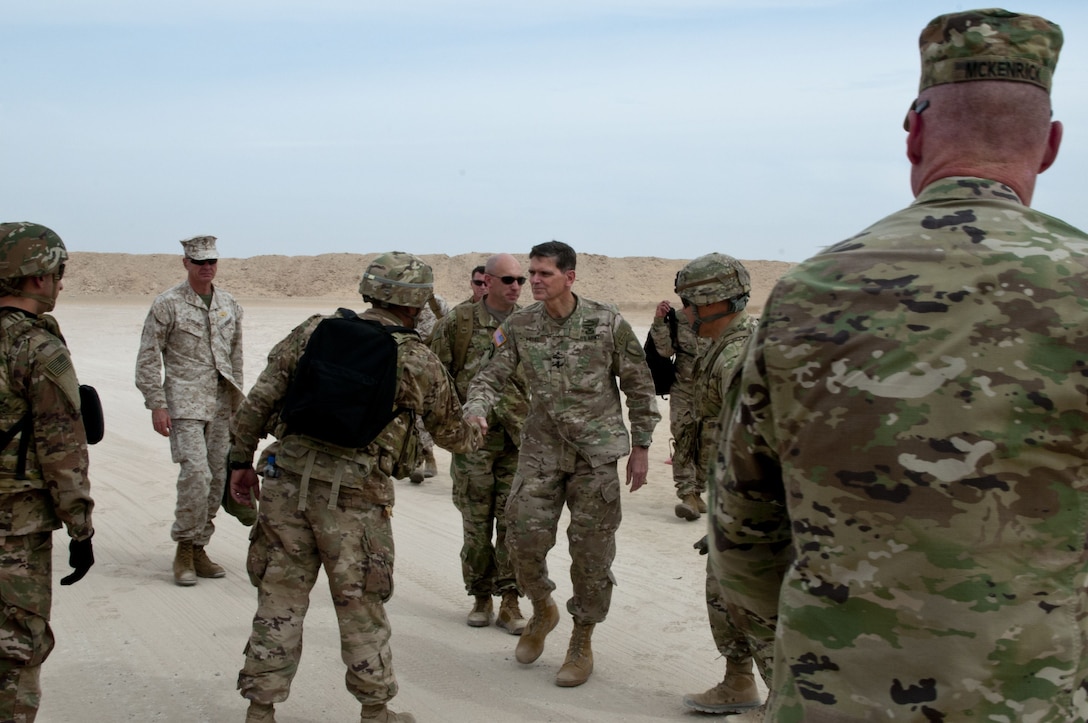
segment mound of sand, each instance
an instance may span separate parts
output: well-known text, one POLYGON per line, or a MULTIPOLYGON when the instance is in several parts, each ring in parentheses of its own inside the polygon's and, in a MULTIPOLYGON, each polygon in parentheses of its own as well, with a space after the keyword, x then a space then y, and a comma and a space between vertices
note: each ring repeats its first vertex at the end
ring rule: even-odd
MULTIPOLYGON (((277 299, 331 298, 346 301, 356 297, 359 279, 367 264, 376 254, 340 254, 309 256, 268 255, 245 258, 222 258, 216 284, 240 298, 277 299)), ((72 296, 103 297, 153 296, 183 279, 181 256, 172 254, 130 254, 74 252, 70 261, 65 281, 65 294, 72 296)), ((630 308, 653 305, 663 299, 674 299, 673 282, 677 272, 687 261, 652 257, 612 257, 590 254, 579 254, 575 291, 588 297, 630 308)), ((425 255, 421 257, 434 267, 437 292, 452 304, 468 296, 468 281, 472 267, 484 263, 489 254, 482 252, 457 255, 425 255)), ((777 278, 794 264, 785 261, 743 261, 753 280, 752 309, 759 310, 777 278)), ((524 268, 528 268, 527 255, 517 255, 524 268)), ((527 290, 523 297, 527 302, 531 297, 527 290)))

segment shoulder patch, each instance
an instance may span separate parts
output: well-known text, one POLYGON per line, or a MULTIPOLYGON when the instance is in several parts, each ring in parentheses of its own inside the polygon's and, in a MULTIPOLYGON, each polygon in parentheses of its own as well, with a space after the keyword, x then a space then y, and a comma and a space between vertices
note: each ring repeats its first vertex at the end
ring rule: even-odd
POLYGON ((503 329, 500 325, 493 334, 493 342, 496 347, 500 347, 507 342, 507 338, 504 333, 503 329))
POLYGON ((72 364, 69 355, 63 351, 59 351, 56 355, 45 364, 45 370, 52 378, 59 378, 72 368, 72 364))
POLYGON ((53 356, 44 363, 43 368, 45 374, 56 382, 74 408, 78 410, 80 406, 80 402, 78 384, 70 357, 66 349, 60 347, 53 356))

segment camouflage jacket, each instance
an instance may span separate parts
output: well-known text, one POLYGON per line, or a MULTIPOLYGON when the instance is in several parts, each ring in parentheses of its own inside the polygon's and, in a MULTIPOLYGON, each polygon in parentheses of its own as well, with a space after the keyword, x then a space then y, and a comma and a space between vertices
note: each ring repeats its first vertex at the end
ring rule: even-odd
POLYGON ((55 320, 48 315, 36 316, 15 308, 2 307, 0 314, 0 432, 15 431, 25 417, 29 422, 0 451, 0 537, 54 530, 65 524, 71 537, 84 540, 93 533, 87 445, 80 409, 79 384, 69 353, 55 320), (26 452, 23 474, 18 474, 20 449, 25 440, 26 452))
POLYGON ((432 298, 421 310, 417 318, 415 328, 420 337, 425 343, 429 343, 436 324, 440 318, 444 318, 450 311, 448 303, 440 296, 436 294, 432 298))
POLYGON ((470 384, 465 409, 467 415, 484 416, 497 404, 508 380, 521 365, 531 390, 530 410, 525 423, 526 437, 531 429, 534 434, 570 445, 593 466, 611 462, 629 453, 631 441, 638 446, 649 446, 659 416, 655 402, 653 385, 642 346, 630 326, 614 307, 576 296, 576 309, 563 321, 549 318, 542 303, 536 303, 511 315, 494 335, 490 362, 484 365, 470 384), (620 389, 624 392, 632 429, 629 438, 621 410, 620 389))
MULTIPOLYGON (((437 323, 429 345, 453 377, 458 396, 462 404, 467 398, 469 384, 477 372, 490 356, 492 337, 501 324, 487 309, 483 301, 461 303, 437 323)), ((501 396, 488 417, 489 435, 508 432, 515 443, 519 442, 522 427, 528 412, 528 386, 523 372, 519 369, 508 381, 501 396)))
POLYGON ((655 317, 650 328, 650 336, 659 354, 666 357, 675 356, 676 379, 671 394, 691 396, 696 361, 710 346, 711 342, 710 338, 701 338, 693 330, 685 314, 677 310, 677 348, 674 347, 669 327, 664 318, 655 317))
POLYGON ((700 474, 705 474, 715 461, 720 433, 720 419, 731 373, 738 364, 746 347, 747 342, 755 328, 755 320, 742 310, 717 339, 713 339, 705 352, 697 358, 693 375, 693 414, 696 424, 696 444, 694 457, 700 474))
MULTIPOLYGON (((270 433, 281 441, 276 456, 276 465, 302 476, 313 451, 313 462, 309 478, 331 482, 339 479, 342 486, 361 490, 365 499, 374 504, 393 505, 394 493, 390 477, 415 437, 413 415, 418 416, 440 445, 455 452, 470 452, 479 436, 474 426, 464 422, 451 380, 439 361, 414 333, 394 333, 398 346, 398 372, 395 405, 410 411, 395 417, 367 448, 343 448, 303 435, 285 435, 285 426, 279 418, 279 412, 298 363, 315 328, 326 316, 314 315, 298 326, 269 352, 267 365, 232 419, 230 461, 242 463, 252 461, 259 439, 270 433)), ((402 322, 389 312, 381 309, 371 309, 359 315, 363 319, 374 319, 388 326, 400 326, 402 322)), ((415 460, 408 460, 408 470, 414 468, 415 460)))
POLYGON ((922 190, 914 204, 792 269, 774 288, 740 373, 738 398, 718 465, 719 504, 714 510, 711 561, 732 602, 747 610, 754 629, 778 623, 769 721, 943 720, 1088 721, 1088 345, 1088 235, 1023 205, 1010 187, 979 178, 943 178, 922 190))
POLYGON ((145 320, 136 365, 136 385, 143 395, 147 409, 167 408, 173 418, 208 420, 214 417, 219 381, 223 378, 231 387, 238 403, 242 399, 243 387, 242 309, 230 294, 213 287, 213 298, 209 309, 186 280, 156 297, 145 320))

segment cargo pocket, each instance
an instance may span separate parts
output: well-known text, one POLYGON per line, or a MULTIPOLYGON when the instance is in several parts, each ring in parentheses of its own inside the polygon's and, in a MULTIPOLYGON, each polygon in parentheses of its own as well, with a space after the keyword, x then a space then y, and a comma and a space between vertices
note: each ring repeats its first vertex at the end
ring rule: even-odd
POLYGON ((370 535, 364 529, 362 541, 363 562, 365 566, 364 575, 364 592, 379 596, 383 603, 388 601, 393 593, 393 557, 391 551, 380 544, 376 544, 370 535))
POLYGON ((262 525, 258 522, 250 531, 250 541, 246 563, 247 572, 251 583, 254 587, 258 587, 266 572, 268 565, 268 545, 267 538, 263 531, 262 525))

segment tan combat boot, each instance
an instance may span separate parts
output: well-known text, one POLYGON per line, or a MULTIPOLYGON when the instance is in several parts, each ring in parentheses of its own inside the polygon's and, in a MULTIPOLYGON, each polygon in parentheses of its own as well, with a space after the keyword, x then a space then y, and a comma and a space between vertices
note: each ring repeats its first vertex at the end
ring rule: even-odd
POLYGON ((412 714, 406 713, 396 713, 389 710, 385 704, 377 704, 369 705, 363 704, 360 717, 361 723, 416 723, 416 719, 412 714))
POLYGON ((699 501, 699 496, 691 493, 684 496, 679 503, 675 506, 674 511, 677 517, 690 521, 698 520, 700 518, 699 501))
POLYGON ((707 506, 701 495, 696 496, 697 507, 698 511, 703 514, 707 513, 707 506))
POLYGON ((472 627, 487 627, 492 623, 493 603, 491 595, 477 595, 475 598, 475 603, 467 618, 467 624, 472 627))
POLYGON ((727 661, 726 673, 722 682, 703 693, 685 695, 683 700, 684 706, 701 712, 715 714, 735 713, 755 708, 761 705, 760 697, 754 680, 752 658, 740 661, 727 661))
POLYGON ((593 670, 593 656, 591 646, 591 640, 594 624, 582 624, 575 622, 566 658, 556 677, 556 684, 561 687, 573 687, 581 685, 587 681, 593 670))
POLYGON ((196 577, 207 578, 221 578, 225 576, 225 571, 223 567, 210 560, 203 546, 193 545, 192 551, 193 567, 196 577))
POLYGON ((246 716, 245 723, 275 723, 274 709, 272 704, 264 704, 251 701, 246 716))
POLYGON ((193 545, 191 541, 183 541, 177 543, 177 547, 173 565, 173 572, 176 585, 184 586, 190 586, 196 584, 196 576, 194 567, 193 552, 193 545))
POLYGON ((437 474, 437 466, 434 454, 433 449, 424 451, 424 459, 423 474, 424 478, 434 478, 437 474))
POLYGON ((518 662, 524 664, 528 664, 537 660, 543 651, 545 638, 557 625, 559 621, 559 611, 550 594, 540 600, 533 600, 533 614, 523 631, 516 647, 515 655, 518 662))
POLYGON ((521 635, 526 626, 526 621, 523 617, 519 607, 518 594, 514 589, 502 593, 502 599, 496 625, 513 635, 521 635))

